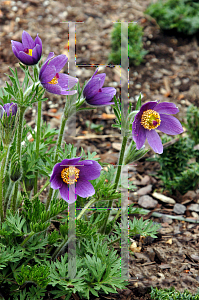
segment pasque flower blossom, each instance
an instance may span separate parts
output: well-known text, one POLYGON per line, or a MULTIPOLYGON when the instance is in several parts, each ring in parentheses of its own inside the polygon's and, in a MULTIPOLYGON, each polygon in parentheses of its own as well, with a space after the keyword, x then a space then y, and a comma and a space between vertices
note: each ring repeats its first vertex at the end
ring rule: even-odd
POLYGON ((4 113, 8 114, 7 115, 7 117, 9 117, 11 113, 12 116, 15 116, 17 112, 17 104, 12 102, 11 103, 7 103, 3 105, 5 106, 0 105, 0 118, 2 118, 4 113))
POLYGON ((103 85, 105 80, 106 74, 104 73, 96 75, 98 68, 85 86, 83 91, 83 95, 86 101, 89 105, 96 106, 101 106, 113 104, 115 103, 110 101, 112 100, 112 99, 116 93, 116 89, 112 87, 108 87, 102 88, 103 85))
POLYGON ((39 78, 40 81, 43 86, 48 92, 61 95, 72 95, 76 93, 77 91, 75 90, 69 91, 78 81, 78 79, 62 73, 59 73, 66 63, 68 59, 65 55, 58 55, 57 57, 53 58, 55 53, 51 52, 50 52, 47 58, 40 71, 39 78))
POLYGON ((155 130, 156 128, 166 134, 173 135, 179 134, 183 132, 182 126, 178 119, 169 114, 175 114, 179 112, 179 110, 174 103, 165 102, 159 103, 155 101, 151 101, 153 102, 148 102, 141 106, 140 111, 136 115, 133 122, 132 129, 132 133, 133 139, 136 144, 136 148, 139 149, 144 145, 146 138, 147 138, 149 144, 152 149, 157 153, 161 154, 163 151, 163 146, 160 138, 158 134, 155 130))
POLYGON ((26 65, 33 65, 37 64, 41 57, 42 51, 42 43, 41 39, 37 36, 34 41, 30 35, 25 31, 23 31, 22 36, 22 43, 15 41, 11 40, 12 45, 12 49, 14 54, 20 61, 26 65))
POLYGON ((91 196, 95 193, 94 187, 92 185, 88 180, 92 180, 98 178, 100 175, 101 167, 98 162, 92 160, 88 160, 80 161, 81 157, 78 157, 70 159, 64 159, 61 163, 57 163, 54 167, 50 180, 52 189, 59 189, 62 198, 69 203, 73 203, 75 200, 77 195, 84 198, 91 196), (69 197, 69 192, 72 193, 72 197, 69 197))

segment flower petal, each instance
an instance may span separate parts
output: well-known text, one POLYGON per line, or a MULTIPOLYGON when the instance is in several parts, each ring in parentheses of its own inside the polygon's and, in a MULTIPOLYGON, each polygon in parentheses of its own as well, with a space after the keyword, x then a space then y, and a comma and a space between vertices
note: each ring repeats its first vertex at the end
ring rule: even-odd
MULTIPOLYGON (((17 54, 19 51, 23 51, 24 49, 23 45, 22 44, 22 43, 15 41, 12 40, 11 42, 12 44, 12 50, 14 47, 16 52, 17 50, 17 54)), ((15 52, 14 54, 16 55, 15 52)), ((14 53, 14 50, 13 51, 14 53)))
POLYGON ((79 159, 80 161, 81 157, 75 157, 77 158, 65 159, 60 163, 60 166, 65 167, 66 165, 66 167, 71 165, 75 165, 74 166, 79 164, 79 159))
POLYGON ((20 61, 26 65, 31 65, 35 64, 34 61, 33 57, 29 55, 22 51, 21 50, 18 54, 18 58, 20 61))
POLYGON ((59 76, 58 82, 62 89, 69 89, 73 88, 78 81, 78 79, 74 77, 70 76, 66 74, 60 73, 59 76))
POLYGON ((85 86, 83 92, 83 94, 86 99, 91 99, 97 92, 98 94, 99 89, 103 86, 105 79, 106 75, 105 73, 101 73, 103 74, 96 75, 90 79, 86 85, 85 86))
POLYGON ((25 31, 23 31, 22 36, 22 43, 24 48, 33 49, 35 47, 35 43, 31 36, 25 31))
POLYGON ((133 139, 136 144, 136 147, 138 151, 144 144, 146 139, 146 128, 145 130, 143 126, 142 126, 140 122, 139 113, 135 116, 134 122, 133 120, 132 131, 132 135, 133 139))
POLYGON ((59 189, 61 197, 70 204, 75 202, 76 200, 76 194, 74 192, 74 188, 71 186, 76 186, 74 185, 63 184, 63 186, 59 189))
POLYGON ((184 131, 182 126, 179 120, 176 118, 172 116, 163 114, 160 114, 160 116, 161 122, 159 127, 156 128, 161 131, 163 131, 162 132, 170 135, 174 135, 182 133, 184 131))
POLYGON ((161 140, 161 139, 158 134, 155 130, 146 130, 146 135, 148 142, 150 146, 154 151, 155 152, 159 154, 163 153, 163 146, 161 140))
POLYGON ((179 112, 179 110, 174 103, 167 102, 163 102, 158 104, 157 104, 155 108, 155 111, 159 113, 160 114, 175 114, 179 112))
POLYGON ((35 43, 37 46, 37 44, 41 46, 41 50, 42 48, 42 42, 38 35, 38 33, 35 39, 35 43))
POLYGON ((85 198, 91 196, 95 194, 95 190, 91 183, 87 180, 85 178, 81 178, 80 180, 80 177, 78 181, 77 179, 76 188, 76 194, 80 196, 81 197, 85 198))
POLYGON ((142 105, 140 109, 140 112, 138 112, 142 115, 143 112, 147 110, 152 109, 153 110, 155 106, 156 106, 158 102, 156 101, 151 101, 149 102, 148 102, 142 105))
POLYGON ((88 180, 93 180, 99 177, 100 176, 101 168, 102 168, 100 164, 98 162, 90 160, 81 161, 81 163, 84 165, 82 166, 77 166, 77 167, 80 171, 79 175, 79 179, 77 180, 81 180, 83 177, 88 180), (91 161, 91 165, 90 163, 91 161))
POLYGON ((57 72, 58 74, 65 65, 68 59, 66 55, 58 55, 58 56, 54 58, 50 61, 49 66, 55 66, 56 70, 56 74, 57 72))
POLYGON ((61 87, 57 84, 56 85, 54 84, 44 83, 42 84, 45 89, 49 92, 55 94, 61 95, 62 93, 61 87))
POLYGON ((41 46, 37 44, 33 49, 32 54, 32 56, 36 64, 40 59, 41 57, 42 50, 41 46))
POLYGON ((39 79, 41 79, 41 77, 45 69, 48 64, 49 60, 53 58, 51 57, 54 57, 54 52, 50 52, 46 60, 42 66, 40 70, 39 79))
MULTIPOLYGON (((48 65, 42 73, 40 77, 40 80, 42 84, 44 83, 48 83, 54 78, 56 74, 56 70, 55 66, 50 66, 48 65)), ((52 85, 54 84, 49 84, 52 85)))

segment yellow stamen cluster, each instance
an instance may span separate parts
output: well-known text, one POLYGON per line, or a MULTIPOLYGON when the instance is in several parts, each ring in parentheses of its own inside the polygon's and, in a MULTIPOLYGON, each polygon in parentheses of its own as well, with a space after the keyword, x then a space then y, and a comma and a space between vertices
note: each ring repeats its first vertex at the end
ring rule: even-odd
POLYGON ((32 56, 32 49, 28 49, 28 53, 26 53, 30 56, 32 56))
POLYGON ((155 111, 151 109, 144 111, 141 118, 141 124, 144 128, 149 130, 154 129, 158 127, 160 125, 161 121, 159 113, 158 113, 155 111))
POLYGON ((49 82, 47 83, 51 84, 57 84, 58 82, 58 78, 56 76, 49 82))
POLYGON ((79 178, 79 174, 80 170, 73 166, 69 166, 71 167, 65 168, 61 171, 61 177, 65 183, 70 184, 75 184, 73 183, 77 182, 77 178, 79 178))

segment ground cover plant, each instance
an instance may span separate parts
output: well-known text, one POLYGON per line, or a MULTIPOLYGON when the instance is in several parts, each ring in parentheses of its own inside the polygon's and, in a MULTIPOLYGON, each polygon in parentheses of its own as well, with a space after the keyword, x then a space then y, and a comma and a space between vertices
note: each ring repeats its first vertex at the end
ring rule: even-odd
POLYGON ((124 288, 128 283, 127 278, 120 272, 126 268, 120 261, 120 257, 112 245, 120 240, 122 230, 124 238, 138 234, 155 237, 158 227, 148 220, 136 219, 128 224, 128 219, 120 222, 122 213, 121 201, 122 193, 126 188, 121 178, 123 167, 142 157, 147 151, 144 147, 146 138, 152 149, 160 155, 163 151, 162 142, 156 130, 157 129, 167 134, 174 135, 182 133, 183 129, 179 121, 171 115, 179 111, 174 103, 153 101, 142 104, 140 95, 134 111, 130 105, 125 113, 123 102, 116 98, 116 90, 111 87, 103 87, 106 74, 99 74, 97 69, 90 80, 81 88, 77 79, 61 72, 68 59, 65 55, 55 56, 51 51, 44 63, 41 57, 43 44, 38 34, 34 41, 25 30, 22 35, 22 42, 12 41, 12 51, 20 61, 19 66, 24 73, 23 83, 19 81, 17 68, 10 70, 9 81, 0 92, 0 132, 1 136, 0 155, 0 216, 1 220, 0 237, 1 254, 0 259, 0 276, 1 294, 4 299, 42 299, 49 297, 70 299, 71 295, 76 293, 83 299, 89 299, 91 295, 97 296, 102 293, 116 292, 116 288, 124 288), (63 134, 66 125, 74 114, 85 109, 91 110, 102 105, 112 105, 116 116, 115 127, 121 130, 123 139, 117 167, 100 164, 95 152, 86 154, 82 149, 80 154, 72 144, 63 143, 63 134), (54 94, 66 96, 65 106, 59 130, 51 129, 42 120, 42 101, 48 101, 44 96, 45 90, 54 94), (37 103, 37 127, 34 131, 25 121, 24 116, 26 109, 37 103), (46 200, 43 204, 39 197, 47 187, 46 200), (117 208, 116 212, 105 208, 112 208, 113 204, 117 208), (44 183, 38 187, 38 178, 44 183), (89 104, 86 108, 82 106, 83 102, 89 104), (31 133, 31 143, 28 137, 31 133))
POLYGON ((155 3, 150 4, 145 12, 147 14, 148 14, 156 20, 161 29, 166 30, 174 30, 178 33, 182 33, 186 35, 192 35, 197 33, 199 29, 199 20, 198 22, 199 14, 199 5, 198 1, 190 0, 160 0, 155 3))
MULTIPOLYGON (((129 62, 130 66, 135 65, 135 66, 139 65, 144 61, 144 57, 147 53, 147 52, 143 47, 142 37, 143 35, 143 28, 138 24, 134 23, 130 23, 128 26, 128 39, 129 49, 128 47, 129 62)), ((121 23, 115 23, 111 35, 111 52, 109 56, 109 61, 113 64, 121 64, 121 23)), ((122 43, 126 44, 125 43, 125 41, 126 37, 122 35, 122 43)))

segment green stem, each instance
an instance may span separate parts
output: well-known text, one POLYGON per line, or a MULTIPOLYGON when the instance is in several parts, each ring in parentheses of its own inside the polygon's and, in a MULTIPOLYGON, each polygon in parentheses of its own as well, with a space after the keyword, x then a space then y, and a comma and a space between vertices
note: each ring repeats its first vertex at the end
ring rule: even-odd
POLYGON ((74 236, 70 236, 68 239, 68 234, 61 244, 56 250, 53 254, 51 260, 54 260, 59 254, 62 250, 62 249, 66 247, 66 246, 73 237, 74 236))
MULTIPOLYGON (((63 115, 62 117, 60 129, 58 138, 56 148, 54 160, 54 166, 57 163, 58 159, 58 150, 61 145, 63 137, 65 126, 68 119, 68 111, 69 109, 67 104, 68 104, 67 100, 66 102, 63 115)), ((46 209, 47 211, 51 202, 53 193, 53 189, 51 188, 50 188, 46 203, 46 209)))
POLYGON ((27 95, 31 92, 31 91, 34 85, 35 86, 36 86, 40 84, 40 81, 37 81, 37 82, 33 84, 25 91, 23 97, 24 95, 24 100, 26 96, 27 95))
POLYGON ((26 237, 24 241, 19 245, 22 247, 26 244, 26 243, 35 233, 36 232, 31 232, 28 237, 26 237))
POLYGON ((6 216, 6 212, 8 205, 9 205, 12 194, 13 189, 14 185, 14 183, 11 179, 9 185, 10 186, 8 186, 4 201, 4 220, 6 216))
MULTIPOLYGON (((114 185, 114 189, 116 190, 118 186, 119 181, 124 158, 125 150, 128 138, 124 134, 123 139, 120 154, 119 160, 118 162, 116 175, 114 185)), ((102 229, 102 233, 104 233, 106 232, 106 228, 108 220, 110 214, 110 210, 108 210, 107 213, 107 215, 105 219, 104 225, 102 229)), ((110 200, 108 204, 108 208, 111 208, 112 206, 113 200, 114 199, 110 200)))
POLYGON ((91 199, 87 204, 81 211, 79 215, 78 215, 76 219, 79 220, 89 207, 95 202, 96 202, 96 199, 91 199))
MULTIPOLYGON (((39 148, 40 144, 41 128, 41 117, 42 107, 42 103, 40 100, 38 103, 37 121, 37 127, 36 144, 36 159, 40 158, 39 157, 39 148)), ((39 171, 35 172, 34 190, 34 194, 38 193, 37 192, 37 186, 38 176, 38 172, 39 171)))
POLYGON ((9 149, 9 145, 4 145, 5 151, 4 156, 1 163, 0 174, 0 213, 1 223, 3 220, 3 182, 5 166, 6 164, 7 156, 9 149))
MULTIPOLYGON (((17 135, 17 146, 16 151, 19 157, 19 161, 21 161, 21 143, 22 139, 23 125, 23 121, 24 115, 26 108, 27 107, 19 107, 19 119, 17 135)), ((15 184, 13 197, 12 202, 12 207, 14 213, 16 209, 17 198, 19 182, 18 180, 15 184)))
POLYGON ((48 179, 45 184, 39 191, 38 193, 34 195, 34 197, 30 200, 32 201, 40 195, 49 184, 50 183, 50 179, 48 179))

